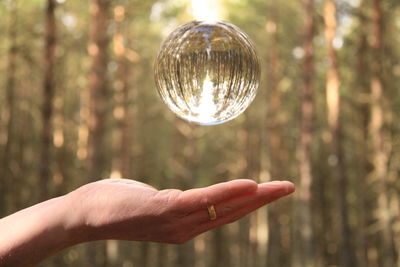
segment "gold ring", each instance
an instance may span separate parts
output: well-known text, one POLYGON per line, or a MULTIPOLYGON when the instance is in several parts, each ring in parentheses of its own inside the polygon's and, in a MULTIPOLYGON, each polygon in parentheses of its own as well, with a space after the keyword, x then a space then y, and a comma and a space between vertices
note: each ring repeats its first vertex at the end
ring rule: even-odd
POLYGON ((217 216, 217 215, 214 205, 211 205, 207 207, 209 216, 210 218, 210 220, 216 220, 217 216))

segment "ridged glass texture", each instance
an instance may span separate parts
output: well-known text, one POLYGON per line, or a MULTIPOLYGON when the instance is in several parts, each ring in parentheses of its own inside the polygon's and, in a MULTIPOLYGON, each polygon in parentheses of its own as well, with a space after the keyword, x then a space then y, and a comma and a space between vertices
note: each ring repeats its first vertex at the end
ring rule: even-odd
POLYGON ((213 125, 223 123, 236 117, 248 107, 255 97, 259 83, 260 71, 260 65, 253 45, 246 34, 232 24, 225 22, 206 22, 192 21, 177 28, 164 42, 158 54, 155 64, 155 79, 158 91, 161 97, 170 109, 180 117, 188 121, 203 125, 213 125))

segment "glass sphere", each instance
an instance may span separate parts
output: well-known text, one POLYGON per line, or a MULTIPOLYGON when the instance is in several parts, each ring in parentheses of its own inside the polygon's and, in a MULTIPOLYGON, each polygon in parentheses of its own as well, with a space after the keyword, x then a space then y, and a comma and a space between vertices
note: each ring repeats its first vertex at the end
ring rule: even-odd
POLYGON ((253 45, 248 36, 231 23, 223 22, 205 22, 193 21, 179 27, 169 35, 163 44, 158 54, 155 64, 155 80, 159 94, 168 107, 178 116, 188 121, 203 125, 214 125, 228 121, 238 116, 250 105, 256 94, 260 77, 260 65, 253 45))

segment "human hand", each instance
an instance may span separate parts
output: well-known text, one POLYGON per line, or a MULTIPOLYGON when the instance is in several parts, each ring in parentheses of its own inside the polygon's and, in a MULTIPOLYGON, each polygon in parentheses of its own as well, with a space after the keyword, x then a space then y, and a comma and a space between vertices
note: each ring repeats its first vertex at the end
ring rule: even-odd
POLYGON ((90 241, 104 239, 111 239, 162 242, 167 243, 183 243, 202 233, 214 228, 237 220, 260 207, 277 199, 291 193, 295 190, 294 185, 287 181, 258 184, 251 180, 235 180, 206 187, 184 191, 174 189, 158 190, 146 184, 126 179, 107 179, 86 185, 70 193, 67 197, 74 208, 76 218, 75 222, 85 239, 80 241, 90 241), (211 220, 207 208, 213 204, 217 215, 216 220, 211 220))
POLYGON ((108 179, 85 185, 66 195, 43 202, 10 215, 0 220, 0 266, 33 266, 53 254, 67 247, 80 243, 104 239, 112 239, 161 242, 168 243, 183 243, 206 231, 239 219, 254 210, 294 191, 294 185, 289 182, 273 182, 262 184, 258 184, 251 180, 236 180, 207 187, 184 191, 169 189, 160 191, 148 185, 136 181, 125 179, 108 179), (207 211, 210 206, 215 207, 216 219, 212 218, 213 213, 207 211))

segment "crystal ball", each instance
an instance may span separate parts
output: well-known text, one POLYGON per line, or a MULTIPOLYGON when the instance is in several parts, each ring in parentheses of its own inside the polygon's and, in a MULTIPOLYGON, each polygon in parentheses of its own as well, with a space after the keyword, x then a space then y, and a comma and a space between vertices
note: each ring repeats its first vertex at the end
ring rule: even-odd
POLYGON ((188 121, 203 125, 216 125, 230 120, 241 114, 251 103, 255 97, 258 88, 260 77, 260 64, 253 45, 248 36, 233 24, 225 22, 192 21, 179 27, 169 35, 162 45, 156 59, 155 66, 155 81, 160 96, 167 106, 178 116, 188 121))

